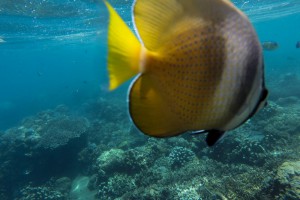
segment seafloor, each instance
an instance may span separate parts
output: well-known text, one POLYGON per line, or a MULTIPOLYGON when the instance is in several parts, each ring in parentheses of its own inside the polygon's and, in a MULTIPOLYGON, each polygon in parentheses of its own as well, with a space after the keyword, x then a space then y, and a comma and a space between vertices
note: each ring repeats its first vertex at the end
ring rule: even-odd
POLYGON ((153 199, 192 200, 209 199, 261 199, 292 200, 300 199, 300 94, 299 87, 300 81, 296 75, 287 74, 274 82, 269 83, 271 94, 268 106, 241 127, 229 133, 223 140, 213 147, 209 148, 204 142, 205 136, 195 136, 187 135, 166 139, 159 139, 151 138, 140 133, 134 128, 128 117, 125 99, 114 98, 108 99, 101 98, 85 103, 75 111, 61 105, 52 110, 46 110, 24 120, 16 127, 10 128, 0 135, 0 200, 12 199, 21 200, 54 200, 128 199, 132 200, 153 199))

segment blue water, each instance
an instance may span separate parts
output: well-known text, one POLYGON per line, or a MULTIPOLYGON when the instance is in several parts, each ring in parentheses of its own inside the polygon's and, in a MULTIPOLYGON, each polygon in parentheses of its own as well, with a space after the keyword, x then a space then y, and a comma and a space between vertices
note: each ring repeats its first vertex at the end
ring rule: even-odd
MULTIPOLYGON (((33 0, 29 1, 21 0, 0 0, 0 37, 3 41, 0 45, 0 130, 4 130, 17 124, 25 117, 46 109, 55 107, 60 104, 65 104, 71 107, 75 107, 90 99, 102 96, 117 96, 126 100, 126 85, 111 94, 107 90, 106 51, 107 13, 102 1, 84 0, 57 0, 53 1, 43 0, 33 0)), ((295 48, 296 41, 300 41, 300 0, 272 0, 256 1, 235 0, 236 5, 248 14, 256 29, 261 41, 277 41, 280 47, 275 51, 265 53, 266 76, 267 82, 279 78, 281 74, 290 73, 300 73, 300 49, 295 48)), ((121 14, 129 25, 131 25, 130 7, 133 1, 119 1, 115 0, 111 3, 121 14)))
MULTIPOLYGON (((114 199, 118 197, 122 199, 134 199, 216 199, 248 199, 297 199, 295 192, 299 191, 299 173, 290 171, 299 169, 299 154, 300 52, 295 43, 300 40, 300 0, 233 0, 235 4, 248 15, 258 34, 260 41, 273 41, 279 43, 279 48, 273 51, 264 51, 266 83, 270 92, 269 105, 262 110, 241 127, 230 132, 216 146, 208 148, 205 143, 203 135, 192 136, 185 135, 169 139, 154 139, 139 133, 133 126, 127 114, 127 92, 129 81, 113 92, 108 92, 108 76, 106 66, 108 13, 101 0, 0 0, 0 200, 40 200, 47 199, 42 195, 57 196, 49 199, 114 199)), ((133 27, 131 16, 131 6, 134 0, 109 0, 129 26, 133 27)))

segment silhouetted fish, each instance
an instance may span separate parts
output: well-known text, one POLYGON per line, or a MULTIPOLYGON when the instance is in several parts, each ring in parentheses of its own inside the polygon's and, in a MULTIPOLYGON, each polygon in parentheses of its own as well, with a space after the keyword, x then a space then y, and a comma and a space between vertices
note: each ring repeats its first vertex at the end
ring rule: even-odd
POLYGON ((133 11, 135 25, 140 42, 108 2, 104 1, 109 11, 110 19, 108 34, 108 66, 111 91, 135 75, 139 74, 131 85, 129 92, 129 106, 130 114, 134 123, 141 131, 150 136, 161 137, 175 136, 188 131, 204 130, 208 133, 206 141, 209 146, 213 145, 227 130, 233 129, 242 124, 261 108, 265 103, 268 91, 265 89, 262 50, 255 31, 246 16, 228 0, 136 0, 133 11))
POLYGON ((300 48, 300 42, 299 40, 296 44, 296 48, 300 48))
POLYGON ((269 51, 277 49, 279 46, 277 42, 271 41, 266 41, 262 43, 262 46, 264 50, 268 50, 269 51))

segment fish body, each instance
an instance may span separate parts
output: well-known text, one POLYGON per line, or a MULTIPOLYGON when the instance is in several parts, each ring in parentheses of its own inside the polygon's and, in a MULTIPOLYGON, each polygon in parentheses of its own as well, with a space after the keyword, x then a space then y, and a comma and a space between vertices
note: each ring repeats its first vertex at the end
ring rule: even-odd
POLYGON ((296 48, 300 48, 300 42, 299 40, 296 44, 296 48))
POLYGON ((261 108, 265 105, 267 94, 264 81, 264 70, 262 50, 255 31, 246 16, 228 0, 136 0, 134 5, 133 14, 137 38, 135 36, 107 1, 104 1, 109 11, 110 17, 108 36, 108 66, 110 81, 110 90, 114 89, 124 82, 137 75, 132 83, 128 94, 130 115, 136 126, 145 134, 156 137, 164 137, 175 136, 190 131, 204 130, 209 133, 206 140, 208 145, 212 145, 222 136, 224 132, 235 128, 242 124, 261 108))
POLYGON ((262 44, 263 50, 272 51, 272 50, 276 50, 279 46, 277 42, 271 41, 264 41, 266 42, 262 42, 262 44))

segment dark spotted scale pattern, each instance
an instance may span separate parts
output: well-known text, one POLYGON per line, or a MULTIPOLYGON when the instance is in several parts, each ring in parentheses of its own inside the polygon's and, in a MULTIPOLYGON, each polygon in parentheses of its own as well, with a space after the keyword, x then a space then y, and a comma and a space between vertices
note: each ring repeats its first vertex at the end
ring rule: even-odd
MULTIPOLYGON (((146 67, 160 89, 162 94, 167 101, 170 109, 174 114, 190 130, 204 129, 208 130, 222 127, 240 110, 247 97, 252 87, 252 82, 256 76, 255 71, 243 68, 247 59, 243 58, 249 56, 243 54, 243 49, 249 45, 245 39, 252 43, 253 34, 252 29, 247 28, 248 22, 242 19, 237 18, 232 21, 225 20, 221 23, 214 23, 214 20, 204 23, 193 24, 193 29, 188 29, 185 27, 177 25, 170 38, 175 38, 168 41, 155 55, 148 58, 146 67), (246 78, 246 82, 242 85, 246 87, 241 90, 241 81, 246 78), (244 94, 240 95, 241 91, 244 94)), ((254 60, 251 64, 256 65, 254 60)))

